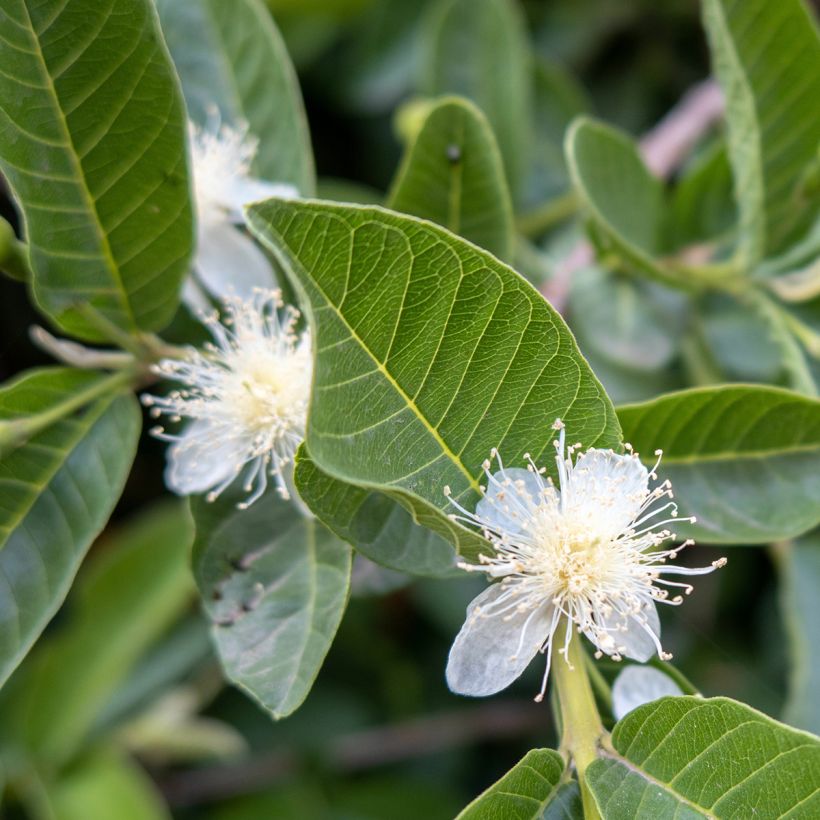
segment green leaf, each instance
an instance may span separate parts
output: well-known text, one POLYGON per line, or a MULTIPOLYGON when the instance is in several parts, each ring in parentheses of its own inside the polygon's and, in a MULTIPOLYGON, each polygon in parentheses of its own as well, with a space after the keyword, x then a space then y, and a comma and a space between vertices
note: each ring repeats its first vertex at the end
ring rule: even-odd
POLYGON ((212 504, 196 497, 191 503, 196 529, 193 556, 194 571, 206 610, 214 624, 212 633, 226 676, 278 719, 293 713, 307 696, 338 628, 347 600, 351 567, 351 549, 312 519, 303 517, 292 502, 283 501, 272 490, 246 510, 239 510, 227 493, 212 504))
POLYGON ((504 162, 508 182, 514 193, 522 187, 531 149, 531 61, 529 41, 520 10, 512 0, 449 0, 437 5, 426 32, 422 90, 427 95, 457 94, 474 101, 487 117, 497 138, 504 162))
POLYGON ((743 0, 703 0, 703 16, 711 51, 714 70, 725 96, 729 154, 735 178, 735 192, 740 218, 739 255, 746 267, 782 248, 817 215, 819 198, 800 189, 809 164, 816 159, 820 130, 820 119, 816 115, 817 90, 820 85, 820 41, 808 7, 800 0, 743 0))
POLYGON ((44 639, 10 683, 2 708, 2 724, 17 728, 16 737, 36 760, 62 763, 77 749, 94 721, 144 651, 157 639, 190 600, 193 585, 188 566, 188 554, 193 534, 187 511, 180 502, 166 503, 147 511, 100 542, 94 559, 85 568, 69 600, 68 610, 54 639, 44 639))
POLYGON ((260 0, 156 0, 164 34, 179 74, 191 119, 206 126, 216 107, 223 122, 233 123, 246 122, 259 144, 252 171, 265 180, 294 184, 303 195, 312 195, 315 189, 315 171, 308 126, 297 77, 283 40, 269 12, 260 0))
POLYGON ((636 817, 725 818, 755 818, 814 817, 820 809, 820 742, 816 737, 791 729, 746 706, 725 698, 667 697, 635 709, 617 724, 611 738, 613 749, 588 766, 585 777, 604 820, 631 820, 636 817))
POLYGON ((663 187, 646 167, 633 140, 623 132, 587 117, 580 117, 574 121, 566 135, 565 152, 574 187, 590 217, 617 254, 632 267, 657 280, 668 283, 673 277, 657 258, 661 250, 666 217, 663 187))
POLYGON ((820 586, 820 531, 815 531, 800 539, 780 546, 775 553, 781 574, 780 599, 784 621, 789 635, 791 667, 789 681, 789 695, 784 711, 784 719, 789 723, 816 734, 820 732, 820 657, 815 648, 816 627, 820 620, 820 602, 816 593, 820 586))
POLYGON ((32 0, 11 0, 4 4, 4 58, 0 86, 0 167, 22 207, 34 275, 33 291, 38 304, 66 331, 91 340, 105 339, 98 322, 89 319, 88 310, 126 331, 158 329, 170 321, 178 305, 178 293, 193 247, 193 227, 186 160, 184 106, 150 0, 70 0, 60 3, 39 3, 32 0))
POLYGON ((134 762, 126 757, 111 753, 97 756, 84 761, 53 785, 47 787, 47 798, 53 817, 59 820, 110 820, 115 817, 119 820, 170 820, 171 816, 151 778, 134 762))
POLYGON ((337 480, 319 470, 303 446, 298 455, 295 473, 295 483, 300 496, 315 515, 335 533, 373 561, 396 570, 417 575, 441 576, 453 573, 456 559, 452 546, 432 531, 414 523, 410 513, 386 495, 376 492, 371 492, 337 480))
POLYGON ((472 507, 477 497, 482 463, 495 445, 508 464, 519 464, 527 451, 539 462, 552 463, 553 420, 560 416, 574 437, 589 444, 618 445, 619 429, 609 401, 560 317, 524 279, 487 253, 435 225, 378 208, 270 200, 247 209, 251 228, 278 256, 304 298, 315 337, 316 362, 307 436, 308 452, 321 470, 344 482, 383 492, 410 509, 418 522, 449 538, 462 553, 475 554, 487 546, 483 538, 451 521, 446 485, 459 503, 472 507))
POLYGON ((406 153, 388 199, 388 204, 392 209, 433 221, 464 237, 505 261, 510 261, 514 245, 512 206, 494 136, 483 114, 469 101, 457 98, 440 100, 429 112, 415 140, 406 153))
POLYGON ((654 450, 663 449, 660 475, 671 480, 681 515, 697 515, 696 525, 680 523, 674 529, 683 537, 691 536, 705 542, 731 544, 763 544, 800 535, 820 522, 820 401, 779 388, 740 385, 692 389, 670 394, 645 403, 625 406, 617 409, 625 440, 632 444, 647 464, 655 462, 654 450))
POLYGON ((577 785, 568 785, 568 791, 561 794, 564 771, 564 761, 559 753, 550 749, 534 749, 527 753, 521 761, 465 808, 458 816, 457 820, 544 820, 550 818, 581 816, 577 785), (559 806, 551 805, 558 798, 559 806))
MULTIPOLYGON (((111 395, 100 399, 76 415, 54 423, 0 460, 0 656, 0 684, 8 677, 61 604, 88 547, 106 523, 120 495, 133 460, 141 423, 141 413, 133 396, 111 395)), ((60 368, 49 368, 32 372, 0 390, 0 418, 12 418, 46 409, 69 398, 99 375, 60 368)))

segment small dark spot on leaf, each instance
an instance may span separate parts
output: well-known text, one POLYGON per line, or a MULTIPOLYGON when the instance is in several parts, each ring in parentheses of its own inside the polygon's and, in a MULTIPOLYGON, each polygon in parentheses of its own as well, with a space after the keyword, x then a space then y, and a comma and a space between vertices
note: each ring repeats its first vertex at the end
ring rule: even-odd
POLYGON ((450 144, 446 150, 446 155, 448 160, 451 164, 455 164, 461 161, 461 149, 458 145, 454 144, 450 144))

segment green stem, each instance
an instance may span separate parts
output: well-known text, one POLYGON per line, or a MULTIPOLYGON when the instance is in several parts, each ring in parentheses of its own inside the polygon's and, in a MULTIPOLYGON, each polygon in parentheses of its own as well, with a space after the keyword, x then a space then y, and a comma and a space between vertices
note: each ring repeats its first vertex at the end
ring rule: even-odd
POLYGON ((537 208, 521 215, 516 218, 516 226, 519 232, 530 238, 535 238, 540 236, 556 225, 574 215, 578 208, 578 198, 572 190, 564 194, 549 200, 537 208))
POLYGON ((137 368, 133 367, 118 371, 93 383, 40 413, 15 419, 0 421, 0 456, 4 455, 44 429, 102 396, 113 392, 134 382, 138 374, 137 368))
MULTIPOLYGON (((563 728, 561 746, 574 762, 581 791, 584 815, 587 820, 598 820, 600 816, 594 799, 585 780, 585 774, 588 767, 597 757, 601 743, 606 734, 599 715, 588 675, 580 635, 575 635, 569 646, 566 659, 562 655, 556 641, 553 647, 552 658, 552 672, 558 695, 563 728)), ((562 634, 560 625, 557 634, 562 634)))
POLYGON ((7 221, 0 217, 0 269, 9 276, 19 281, 28 281, 31 277, 31 272, 27 245, 17 239, 13 229, 7 221))

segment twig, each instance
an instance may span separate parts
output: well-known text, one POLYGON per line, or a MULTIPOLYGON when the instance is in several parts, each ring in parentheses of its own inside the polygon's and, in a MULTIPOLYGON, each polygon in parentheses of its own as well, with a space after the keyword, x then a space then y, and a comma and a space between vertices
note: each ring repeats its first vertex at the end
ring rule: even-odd
MULTIPOLYGON (((696 143, 722 115, 724 108, 723 96, 717 83, 712 79, 701 82, 688 91, 673 109, 656 125, 641 138, 639 145, 644 160, 651 171, 665 180, 680 166, 696 143)), ((554 275, 540 288, 543 294, 560 313, 565 309, 570 285, 573 274, 593 261, 595 253, 588 241, 582 239, 555 268, 554 275)))
POLYGON ((40 326, 34 324, 29 331, 31 340, 37 347, 53 356, 57 360, 78 368, 89 369, 119 369, 129 366, 134 363, 134 357, 130 354, 117 351, 93 349, 69 340, 57 338, 40 326))
MULTIPOLYGON (((546 720, 545 711, 529 701, 503 701, 347 734, 329 741, 324 748, 321 761, 331 771, 347 774, 421 757, 452 748, 468 745, 478 740, 499 740, 522 736, 546 720)), ((289 750, 277 750, 264 755, 229 765, 215 766, 174 773, 160 778, 159 785, 170 805, 175 807, 195 805, 263 789, 298 772, 302 764, 299 754, 289 750)))

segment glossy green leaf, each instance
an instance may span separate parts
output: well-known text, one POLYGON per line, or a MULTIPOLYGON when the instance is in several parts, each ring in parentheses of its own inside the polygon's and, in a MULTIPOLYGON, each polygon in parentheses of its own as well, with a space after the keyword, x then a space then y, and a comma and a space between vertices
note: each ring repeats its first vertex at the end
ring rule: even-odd
POLYGON ((54 784, 47 787, 45 795, 55 820, 110 820, 115 817, 119 820, 170 820, 171 814, 150 777, 138 764, 124 756, 120 756, 112 753, 91 758, 84 761, 54 784))
POLYGON ((144 511, 138 518, 101 540, 93 560, 87 565, 69 599, 69 607, 53 639, 44 639, 14 677, 0 708, 0 721, 5 727, 14 726, 17 739, 36 760, 60 763, 68 758, 80 744, 92 723, 149 645, 160 636, 191 598, 193 583, 188 566, 188 554, 193 534, 187 510, 179 501, 144 511))
POLYGON ((800 189, 808 166, 816 158, 820 132, 820 119, 816 115, 816 104, 820 82, 820 39, 807 5, 799 0, 743 0, 703 0, 703 14, 715 73, 725 95, 729 154, 734 173, 740 221, 739 254, 747 266, 780 249, 817 215, 820 196, 800 189))
POLYGON ((820 587, 820 531, 815 531, 799 539, 780 545, 775 553, 781 573, 780 601, 783 617, 790 640, 790 660, 789 695, 783 715, 787 723, 820 735, 820 655, 816 650, 816 631, 820 618, 820 603, 817 592, 820 587))
POLYGON ((162 28, 181 80, 190 118, 204 126, 213 121, 215 109, 224 123, 248 123, 250 133, 260 140, 252 171, 265 180, 294 184, 303 195, 311 195, 315 188, 315 172, 309 132, 298 81, 284 43, 269 12, 260 0, 156 0, 162 28))
POLYGON ((422 91, 428 95, 457 94, 474 101, 487 117, 498 140, 510 186, 514 193, 522 187, 531 149, 531 62, 529 42, 520 10, 513 0, 446 0, 435 9, 426 32, 422 91))
MULTIPOLYGON (((134 456, 141 423, 141 413, 134 397, 112 395, 102 398, 75 415, 54 423, 0 460, 0 656, 0 683, 5 681, 61 604, 87 549, 104 526, 121 493, 134 456)), ((68 399, 99 375, 60 368, 50 368, 30 373, 0 390, 0 419, 38 412, 68 399)))
POLYGON ((388 204, 392 209, 434 221, 489 251, 502 260, 509 261, 513 251, 514 241, 511 203, 495 138, 483 114, 469 101, 457 98, 447 98, 437 103, 430 111, 412 145, 408 148, 388 199, 388 204))
MULTIPOLYGON (((560 793, 564 772, 564 761, 557 751, 549 749, 534 749, 527 753, 524 758, 500 779, 479 796, 460 813, 457 820, 542 820, 546 818, 568 816, 582 816, 578 805, 575 811, 551 812, 550 806, 560 793)), ((570 795, 561 795, 560 806, 554 808, 569 809, 572 803, 580 801, 577 796, 577 786, 573 785, 569 787, 575 792, 575 800, 568 799, 570 795)))
POLYGON ((275 252, 303 295, 315 336, 316 363, 307 437, 308 451, 321 470, 342 481, 386 493, 412 511, 418 521, 450 539, 461 552, 474 554, 486 546, 484 539, 449 520, 448 485, 455 499, 471 507, 477 496, 482 463, 497 446, 508 464, 520 463, 525 452, 550 466, 555 417, 563 418, 573 436, 591 444, 617 444, 620 432, 608 399, 586 364, 561 318, 523 278, 488 254, 435 225, 380 209, 306 202, 269 200, 248 209, 250 228, 275 252))
POLYGON ((654 450, 663 449, 660 476, 671 480, 681 515, 697 515, 697 524, 677 524, 676 533, 712 543, 761 544, 796 536, 820 524, 820 401, 782 389, 762 386, 740 385, 685 390, 644 403, 620 407, 618 413, 626 441, 630 442, 648 464, 655 462, 654 450))
POLYGON ((590 217, 605 239, 627 264, 649 276, 664 282, 670 280, 670 275, 657 258, 662 248, 666 204, 662 184, 647 169, 633 140, 624 133, 612 127, 586 117, 575 119, 566 136, 565 153, 574 187, 590 217))
POLYGON ((12 0, 3 5, 4 58, 0 86, 0 167, 15 193, 23 213, 34 275, 32 285, 36 301, 63 329, 90 340, 106 337, 85 311, 95 312, 124 331, 159 329, 172 318, 178 303, 178 293, 193 247, 193 227, 186 159, 184 105, 150 0, 70 0, 58 3, 12 0))
POLYGON ((445 575, 454 572, 456 557, 451 545, 431 530, 414 523, 410 513, 386 495, 366 490, 337 480, 319 470, 303 446, 297 458, 295 481, 299 494, 314 514, 335 533, 373 561, 396 570, 417 575, 445 575))
POLYGON ((191 501, 196 530, 193 554, 194 571, 207 613, 212 620, 214 641, 226 676, 278 719, 292 713, 306 699, 339 625, 347 600, 351 566, 351 549, 313 519, 303 517, 292 502, 285 502, 271 491, 245 510, 236 508, 236 496, 223 496, 211 505, 198 497, 191 501))
POLYGON ((612 733, 613 752, 606 751, 587 768, 586 779, 604 820, 630 820, 636 817, 717 818, 811 818, 820 810, 820 740, 811 735, 793 730, 746 706, 726 698, 669 697, 639 707, 618 723, 612 733))

